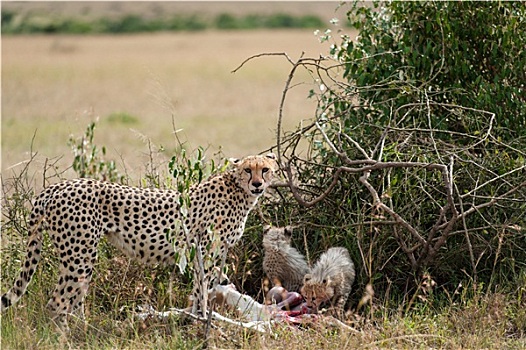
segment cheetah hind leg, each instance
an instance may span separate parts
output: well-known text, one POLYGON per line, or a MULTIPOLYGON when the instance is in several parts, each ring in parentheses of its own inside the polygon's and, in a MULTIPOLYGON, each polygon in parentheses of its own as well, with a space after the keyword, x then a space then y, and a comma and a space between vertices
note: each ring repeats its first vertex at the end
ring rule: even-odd
POLYGON ((47 304, 47 308, 51 316, 52 320, 62 334, 69 334, 69 328, 67 319, 69 314, 75 313, 79 314, 80 319, 84 320, 84 299, 87 293, 92 274, 92 270, 93 262, 78 265, 70 264, 62 265, 60 269, 58 283, 55 288, 53 293, 47 304))

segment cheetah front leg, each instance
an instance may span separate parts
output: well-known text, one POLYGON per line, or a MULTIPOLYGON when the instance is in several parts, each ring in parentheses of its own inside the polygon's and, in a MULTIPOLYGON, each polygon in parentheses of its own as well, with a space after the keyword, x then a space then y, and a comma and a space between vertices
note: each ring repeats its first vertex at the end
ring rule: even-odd
POLYGON ((331 307, 333 316, 339 319, 343 319, 345 315, 345 308, 350 292, 347 292, 347 293, 338 297, 335 304, 331 307))

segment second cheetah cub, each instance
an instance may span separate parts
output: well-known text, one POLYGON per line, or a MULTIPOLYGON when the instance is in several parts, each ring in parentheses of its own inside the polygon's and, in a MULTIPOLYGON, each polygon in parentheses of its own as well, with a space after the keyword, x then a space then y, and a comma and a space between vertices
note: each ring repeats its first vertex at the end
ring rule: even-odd
POLYGON ((301 289, 301 293, 307 302, 307 306, 312 308, 316 313, 322 304, 330 304, 331 309, 335 310, 337 315, 341 315, 343 311, 352 287, 355 277, 355 270, 354 265, 350 257, 348 250, 342 247, 333 247, 322 254, 312 269, 311 273, 304 275, 304 284, 301 289))
POLYGON ((304 256, 296 249, 291 246, 291 241, 292 229, 290 226, 282 227, 273 227, 266 225, 263 231, 263 246, 264 250, 263 269, 266 275, 271 282, 273 286, 280 285, 290 292, 298 292, 303 283, 304 276, 309 272, 309 268, 304 256))

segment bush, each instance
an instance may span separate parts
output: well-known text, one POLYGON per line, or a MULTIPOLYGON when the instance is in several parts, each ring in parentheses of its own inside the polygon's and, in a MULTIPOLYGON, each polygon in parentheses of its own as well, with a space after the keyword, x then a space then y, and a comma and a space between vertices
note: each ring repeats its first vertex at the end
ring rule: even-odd
POLYGON ((113 182, 125 183, 127 180, 125 176, 119 173, 114 160, 105 160, 106 149, 103 145, 100 150, 94 142, 96 123, 92 122, 88 126, 83 136, 77 138, 71 136, 68 143, 74 155, 74 158, 72 168, 80 178, 90 178, 113 182))
MULTIPOLYGON (((345 245, 350 249, 359 269, 358 288, 363 290, 366 284, 372 285, 380 297, 395 296, 410 306, 425 285, 436 285, 450 292, 466 281, 477 288, 482 284, 489 290, 497 285, 514 288, 526 260, 526 181, 526 120, 524 80, 526 56, 521 48, 526 46, 526 8, 516 3, 388 2, 374 7, 359 7, 357 3, 348 14, 350 23, 360 31, 355 42, 346 36, 332 45, 330 60, 303 58, 294 63, 288 85, 299 67, 317 72, 316 79, 320 92, 311 91, 311 97, 319 100, 315 121, 282 137, 276 146, 284 164, 285 185, 291 192, 280 190, 281 200, 266 203, 265 216, 280 224, 304 223, 309 250, 315 256, 330 246, 345 245)), ((326 33, 321 40, 333 40, 326 33)))
POLYGON ((218 15, 215 22, 215 26, 220 29, 238 29, 240 25, 236 18, 232 15, 225 13, 218 15))
MULTIPOLYGON (((458 3, 440 2, 410 3, 397 2, 375 12, 368 8, 356 8, 348 14, 352 25, 361 31, 357 43, 346 40, 332 52, 345 64, 344 78, 355 84, 361 98, 382 105, 394 98, 398 106, 423 101, 427 98, 434 102, 454 104, 495 113, 499 133, 509 141, 526 135, 526 110, 522 107, 526 102, 524 91, 526 78, 526 54, 522 48, 526 46, 526 35, 523 29, 526 13, 524 6, 518 2, 502 3, 497 2, 477 3, 462 2, 458 3)), ((440 119, 440 114, 430 118, 442 130, 464 131, 470 133, 477 131, 478 124, 464 118, 440 119)), ((384 112, 383 123, 390 114, 384 112)))

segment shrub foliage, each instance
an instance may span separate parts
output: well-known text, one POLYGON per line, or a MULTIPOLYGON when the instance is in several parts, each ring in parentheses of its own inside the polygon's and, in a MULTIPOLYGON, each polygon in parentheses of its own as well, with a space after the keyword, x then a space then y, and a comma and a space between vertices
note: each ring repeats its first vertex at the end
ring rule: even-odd
MULTIPOLYGON (((280 106, 282 111, 297 69, 308 69, 314 77, 318 87, 309 94, 319 102, 313 121, 290 132, 283 132, 278 122, 276 151, 282 164, 282 182, 275 185, 274 195, 267 197, 248 222, 244 242, 236 246, 229 257, 228 275, 240 290, 261 298, 261 220, 275 225, 294 224, 303 228, 295 231, 294 244, 312 260, 329 247, 339 245, 349 248, 358 271, 353 306, 357 311, 375 295, 386 306, 397 305, 408 311, 419 300, 431 300, 428 296, 438 285, 450 299, 467 294, 459 288, 467 279, 475 292, 497 290, 495 300, 480 305, 495 305, 491 315, 502 324, 499 334, 524 336, 524 291, 526 251, 526 101, 525 86, 526 8, 519 3, 423 2, 388 2, 369 7, 354 6, 348 14, 349 24, 359 30, 356 40, 344 36, 333 39, 327 31, 321 39, 335 41, 327 58, 288 59, 292 66, 280 106), (516 314, 510 327, 502 311, 516 314), (510 304, 498 293, 511 290, 510 304)), ((112 247, 102 244, 100 264, 108 266, 95 276, 91 297, 101 301, 101 310, 92 310, 106 321, 109 309, 113 318, 129 319, 134 302, 141 300, 159 307, 184 302, 189 276, 183 276, 175 288, 169 271, 154 272, 142 269, 115 258, 112 247), (131 281, 113 286, 110 281, 131 281)), ((34 197, 26 167, 19 177, 2 182, 4 195, 3 204, 2 237, 12 243, 3 247, 2 280, 10 280, 19 266, 28 211, 25 205, 34 197)), ((181 144, 180 151, 168 163, 169 175, 153 173, 146 176, 143 185, 177 188, 182 191, 211 173, 224 170, 223 164, 205 160, 201 149, 192 157, 181 144)), ((71 138, 69 144, 75 156, 72 168, 79 175, 126 183, 126 177, 118 173, 114 162, 105 159, 105 149, 93 145, 95 123, 91 123, 80 138, 71 138)), ((45 255, 44 271, 36 277, 34 291, 52 288, 51 267, 57 263, 45 255)), ((471 315, 457 310, 444 324, 464 325, 471 315)), ((43 185, 63 175, 51 164, 46 164, 43 185)), ((235 19, 223 15, 216 24, 227 29, 237 25, 235 19)), ((476 293, 470 307, 480 315, 476 293)), ((133 28, 140 20, 129 17, 125 25, 133 28)), ((2 13, 3 23, 12 21, 10 13, 2 13)), ((49 293, 38 294, 43 304, 49 293)))
POLYGON ((345 245, 352 251, 360 269, 360 290, 369 283, 380 296, 399 291, 401 296, 409 297, 426 285, 437 285, 452 291, 464 280, 490 288, 502 283, 517 281, 526 260, 525 220, 526 204, 526 113, 525 72, 526 8, 519 3, 419 2, 390 2, 368 7, 354 6, 348 14, 348 21, 360 32, 355 41, 346 36, 335 39, 326 33, 321 39, 334 41, 329 57, 322 59, 302 58, 294 62, 284 94, 284 100, 296 69, 310 69, 320 87, 310 97, 319 99, 315 120, 290 133, 279 131, 277 149, 282 159, 285 180, 278 189, 283 198, 267 203, 266 216, 281 223, 305 223, 307 249, 315 254, 334 245, 345 245))

